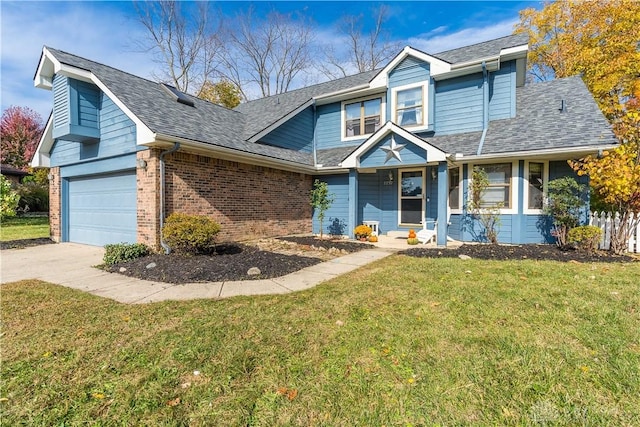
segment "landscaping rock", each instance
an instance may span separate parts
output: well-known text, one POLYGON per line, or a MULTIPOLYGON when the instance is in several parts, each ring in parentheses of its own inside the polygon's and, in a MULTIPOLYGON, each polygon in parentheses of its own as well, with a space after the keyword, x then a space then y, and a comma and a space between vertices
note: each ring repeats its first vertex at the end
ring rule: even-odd
POLYGON ((128 270, 124 267, 120 267, 119 270, 120 273, 123 273, 127 271, 128 270))
POLYGON ((247 275, 252 276, 260 275, 261 274, 261 270, 257 267, 252 267, 247 271, 247 275))
POLYGON ((154 262, 152 262, 146 265, 146 269, 152 269, 156 267, 158 265, 154 262))
POLYGON ((473 258, 472 257, 464 254, 460 254, 459 256, 458 254, 459 259, 465 260, 469 260, 473 258))

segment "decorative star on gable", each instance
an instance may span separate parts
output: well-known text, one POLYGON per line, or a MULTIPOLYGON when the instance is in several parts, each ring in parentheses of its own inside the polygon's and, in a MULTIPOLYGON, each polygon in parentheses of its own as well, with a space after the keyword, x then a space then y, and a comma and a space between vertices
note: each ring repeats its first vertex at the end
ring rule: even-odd
POLYGON ((400 155, 400 151, 405 148, 406 144, 397 144, 392 136, 391 140, 388 146, 382 146, 381 149, 386 152, 385 164, 393 157, 396 158, 399 162, 403 162, 400 155))

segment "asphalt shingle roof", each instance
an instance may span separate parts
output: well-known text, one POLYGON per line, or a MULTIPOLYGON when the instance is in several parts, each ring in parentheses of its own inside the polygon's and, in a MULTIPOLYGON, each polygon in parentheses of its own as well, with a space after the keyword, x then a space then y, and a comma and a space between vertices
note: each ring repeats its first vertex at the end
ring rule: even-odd
MULTIPOLYGON (((515 155, 519 152, 605 145, 618 143, 608 123, 581 78, 577 76, 527 85, 516 89, 516 118, 490 121, 481 154, 496 154, 515 155), (560 112, 561 100, 565 101, 566 111, 560 112)), ((423 138, 429 143, 450 154, 461 153, 465 156, 475 156, 481 141, 482 131, 443 135, 423 138)), ((318 152, 318 162, 327 167, 336 166, 353 151, 356 147, 343 147, 318 152)))
POLYGON ((279 159, 287 160, 307 165, 313 165, 311 154, 248 142, 239 137, 244 132, 245 114, 187 95, 194 103, 193 107, 176 102, 160 84, 84 58, 51 48, 47 48, 59 62, 90 71, 102 82, 152 131, 164 135, 176 137, 279 159))
MULTIPOLYGON (((313 166, 313 155, 248 141, 249 138, 317 96, 352 88, 368 83, 380 70, 375 70, 326 82, 241 104, 233 110, 187 95, 195 103, 193 107, 176 102, 160 84, 93 61, 51 48, 47 48, 59 62, 90 71, 152 131, 161 134, 306 165, 313 166)), ((481 154, 492 154, 590 145, 613 144, 617 142, 606 120, 580 78, 575 77, 528 85, 516 89, 517 114, 515 118, 491 121, 481 154), (567 112, 559 112, 561 100, 566 100, 567 112)), ((527 44, 527 35, 513 35, 461 48, 442 52, 434 55, 451 63, 462 62, 497 54, 502 49, 527 44)), ((468 156, 476 154, 482 131, 459 134, 433 136, 425 140, 448 153, 462 153, 468 156)), ((317 151, 317 162, 325 166, 336 166, 356 148, 352 146, 317 151)))
POLYGON ((477 59, 499 54, 502 49, 504 49, 528 44, 528 35, 524 34, 516 34, 507 36, 492 40, 441 52, 433 55, 452 64, 471 61, 477 59))

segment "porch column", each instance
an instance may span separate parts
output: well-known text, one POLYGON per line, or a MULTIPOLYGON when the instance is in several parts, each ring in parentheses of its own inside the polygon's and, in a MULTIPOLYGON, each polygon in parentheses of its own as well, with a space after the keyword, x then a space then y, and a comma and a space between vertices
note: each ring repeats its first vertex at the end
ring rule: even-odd
POLYGON ((437 246, 446 246, 447 242, 448 219, 447 215, 449 199, 448 198, 448 169, 446 160, 438 163, 438 177, 437 186, 438 195, 437 232, 437 246))
POLYGON ((354 228, 358 225, 357 222, 357 208, 358 200, 357 202, 358 188, 358 174, 356 169, 349 169, 349 182, 348 205, 348 222, 349 234, 348 234, 351 238, 355 237, 353 233, 354 228))

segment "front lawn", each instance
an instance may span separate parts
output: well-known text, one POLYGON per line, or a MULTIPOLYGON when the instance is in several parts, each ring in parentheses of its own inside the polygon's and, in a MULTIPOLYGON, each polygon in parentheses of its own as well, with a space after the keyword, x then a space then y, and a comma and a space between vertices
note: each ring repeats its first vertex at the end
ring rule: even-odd
POLYGON ((134 305, 123 305, 74 290, 35 281, 14 283, 2 286, 2 416, 7 425, 145 425, 242 426, 465 425, 640 425, 640 263, 588 264, 531 261, 500 261, 418 258, 393 256, 304 292, 285 295, 134 305))
POLYGON ((0 227, 0 241, 5 241, 40 238, 49 238, 49 217, 14 217, 2 220, 2 223, 0 227))

